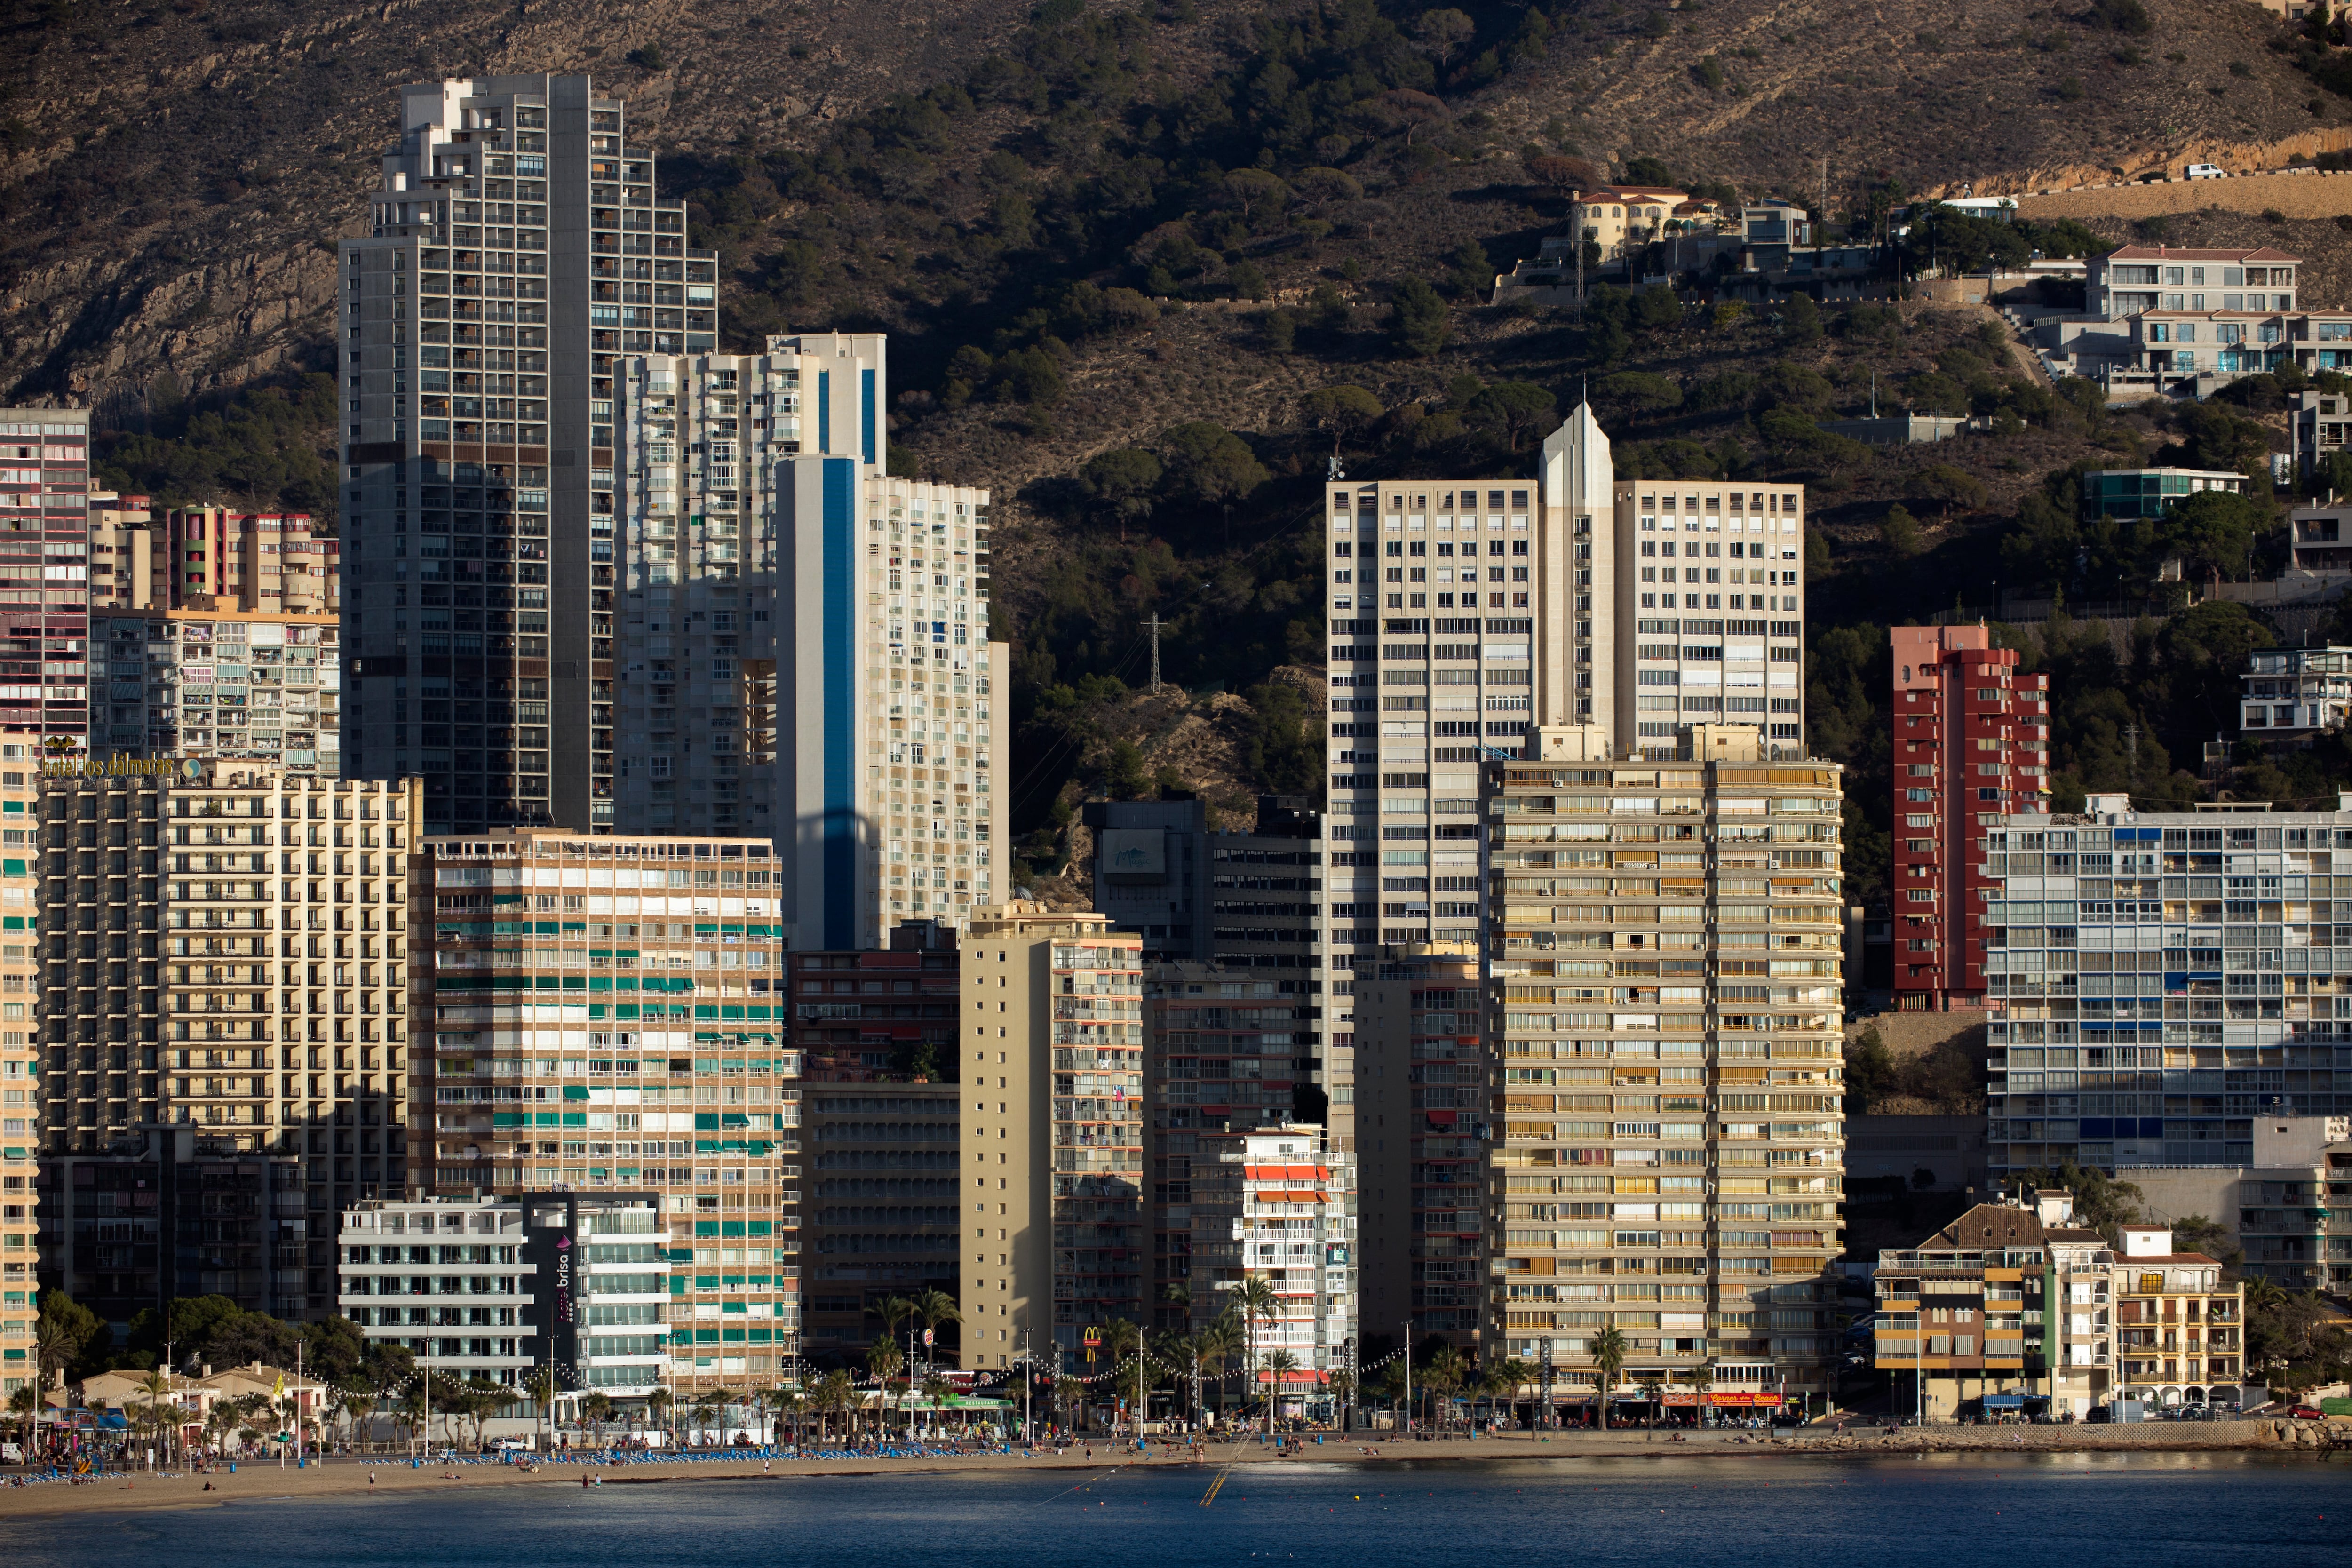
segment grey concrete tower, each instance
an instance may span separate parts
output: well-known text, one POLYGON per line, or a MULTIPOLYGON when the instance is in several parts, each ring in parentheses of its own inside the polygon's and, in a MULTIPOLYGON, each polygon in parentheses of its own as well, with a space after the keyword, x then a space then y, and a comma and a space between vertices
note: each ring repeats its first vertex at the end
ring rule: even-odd
POLYGON ((345 776, 426 779, 426 831, 442 834, 517 823, 608 831, 612 822, 616 360, 625 353, 709 352, 717 342, 715 258, 686 249, 683 205, 655 202, 652 155, 629 144, 624 103, 597 94, 587 76, 512 76, 425 83, 402 89, 398 142, 386 153, 364 236, 342 241, 338 272, 344 504, 345 776))

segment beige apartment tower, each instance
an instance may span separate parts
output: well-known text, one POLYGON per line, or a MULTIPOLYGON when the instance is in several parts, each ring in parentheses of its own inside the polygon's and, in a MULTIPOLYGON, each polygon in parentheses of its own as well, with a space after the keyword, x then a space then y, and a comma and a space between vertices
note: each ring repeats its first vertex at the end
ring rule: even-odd
POLYGON ((1008 1367, 1031 1355, 1049 1368, 1064 1354, 1081 1372, 1088 1341, 1115 1318, 1143 1323, 1150 1246, 1144 1215, 1142 954, 1140 937, 1113 930, 1107 915, 1047 910, 1042 904, 1016 901, 973 917, 962 940, 961 1076, 965 1179, 971 1184, 961 1272, 963 1331, 968 1369, 1008 1367))
POLYGON ((1622 761, 1597 728, 1543 730, 1526 761, 1490 763, 1486 773, 1496 917, 1488 951, 1488 1037, 1493 1081, 1487 1323, 1506 1354, 1534 1366, 1549 1353, 1570 1403, 1608 1397, 1592 1367, 1593 1339, 1613 1325, 1631 1347, 1620 1387, 1656 1381, 1687 1403, 1705 1367, 1717 1394, 1758 1401, 1825 1394, 1832 1356, 1843 1167, 1840 843, 1841 770, 1831 763, 1767 761, 1754 729, 1698 727, 1687 742, 1698 761, 1622 761))
POLYGON ((362 1200, 397 1197, 404 1192, 408 1081, 406 872, 422 818, 416 782, 339 783, 244 763, 58 763, 41 781, 40 939, 47 969, 38 1000, 43 1152, 99 1155, 144 1146, 141 1127, 162 1122, 191 1129, 199 1152, 300 1156, 305 1195, 299 1238, 278 1236, 268 1294, 277 1313, 320 1316, 333 1309, 335 1216, 362 1200))

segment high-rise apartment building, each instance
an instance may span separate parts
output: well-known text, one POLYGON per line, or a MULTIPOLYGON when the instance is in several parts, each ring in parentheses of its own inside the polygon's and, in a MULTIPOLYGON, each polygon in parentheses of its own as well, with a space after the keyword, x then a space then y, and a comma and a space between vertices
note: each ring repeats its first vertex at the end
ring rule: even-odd
POLYGON ((1375 950, 1359 954, 1349 994, 1334 1002, 1349 1029, 1333 1036, 1348 1078, 1333 1090, 1350 1093, 1360 1204, 1360 1321, 1365 1334, 1408 1344, 1434 1332, 1466 1349, 1479 1343, 1485 1313, 1486 1163, 1490 1126, 1483 1049, 1484 989, 1476 944, 1463 942, 1375 950))
POLYGON ((74 752, 87 747, 89 690, 87 646, 89 620, 89 412, 75 409, 0 408, 0 734, 49 752, 74 752))
POLYGON ((1696 725, 1750 724, 1772 754, 1802 757, 1802 489, 1783 485, 1734 489, 1719 479, 1617 481, 1607 436, 1581 403, 1544 442, 1537 479, 1451 485, 1427 480, 1329 486, 1331 752, 1329 947, 1476 941, 1484 909, 1474 863, 1476 767, 1490 750, 1516 752, 1531 725, 1598 724, 1621 757, 1686 755, 1696 725))
MULTIPOLYGON (((1208 1041, 1207 1058, 1228 1057, 1243 1026, 1226 1021, 1246 1017, 1244 1082, 1235 1091, 1244 1128, 1292 1120, 1330 1123, 1340 1148, 1348 1147, 1344 1103, 1331 1110, 1323 1027, 1323 860, 1320 813, 1304 798, 1263 795, 1252 832, 1209 832, 1205 804, 1196 799, 1089 803, 1082 809, 1097 834, 1094 879, 1096 907, 1142 938, 1147 963, 1174 965, 1149 991, 1178 1016, 1169 1026, 1208 1041), (1250 997, 1246 1009, 1232 1009, 1228 997, 1250 997), (1203 1008, 1216 1019, 1202 1031, 1198 1021, 1203 1008)), ((1175 1067, 1154 1066, 1154 1164, 1190 1154, 1192 1131, 1227 1130, 1227 1073, 1178 1049, 1175 1067), (1171 1071, 1183 1085, 1173 1100, 1159 1093, 1171 1071)), ((1159 1232, 1180 1260, 1189 1229, 1180 1216, 1163 1216, 1159 1232)), ((1155 1023, 1150 1038, 1158 1047, 1161 1025, 1155 1023)))
POLYGON ((1086 1331, 1119 1319, 1145 1324, 1150 1237, 1145 1233, 1143 976, 1140 941, 1097 913, 1055 911, 1018 900, 975 916, 962 937, 961 1082, 965 1181, 972 1202, 964 1214, 961 1311, 967 1368, 1003 1368, 1027 1353, 1045 1356, 1079 1348, 1086 1331))
POLYGON ((674 1267, 668 1384, 677 1392, 771 1384, 790 1357, 799 1325, 799 1060, 788 1047, 775 858, 765 840, 658 838, 527 829, 477 838, 426 839, 415 865, 413 1013, 432 1046, 420 1051, 408 1100, 415 1193, 441 1196, 628 1189, 658 1195, 674 1267))
POLYGON ((99 1153, 45 1153, 40 1160, 40 1288, 65 1292, 123 1335, 137 1314, 182 1297, 225 1296, 241 1309, 292 1321, 332 1311, 331 1295, 320 1299, 311 1265, 334 1263, 331 1243, 319 1243, 303 1154, 289 1144, 268 1152, 189 1122, 139 1126, 99 1153))
POLYGON ((1488 1042, 1499 1138, 1490 1152, 1488 1326, 1505 1353, 1533 1365, 1549 1336, 1573 1397, 1597 1395, 1591 1341, 1612 1325, 1630 1345, 1623 1379, 1676 1384, 1710 1366, 1716 1384, 1827 1392, 1843 1168, 1839 768, 1768 760, 1754 729, 1694 734, 1695 763, 1619 760, 1598 727, 1540 731, 1525 761, 1490 763, 1486 776, 1497 915, 1489 931, 1488 1042))
POLYGON ((1803 490, 1787 484, 1736 488, 1718 480, 1659 479, 1615 482, 1616 748, 1621 755, 1668 760, 1686 752, 1694 725, 1748 725, 1759 730, 1772 756, 1803 756, 1803 490))
POLYGON ((1356 1252, 1358 1230, 1356 1175, 1351 1156, 1333 1146, 1324 1127, 1294 1124, 1207 1138, 1192 1170, 1190 1300, 1194 1325, 1204 1327, 1232 1306, 1232 1294, 1245 1279, 1263 1279, 1275 1296, 1274 1316, 1255 1322, 1255 1364, 1245 1369, 1245 1386, 1276 1400, 1288 1415, 1291 1402, 1324 1398, 1334 1370, 1353 1371, 1358 1340, 1356 1252), (1291 1357, 1286 1373, 1269 1363, 1280 1352, 1291 1357))
POLYGON ((195 610, 128 613, 100 610, 91 620, 90 658, 98 677, 91 688, 90 733, 100 751, 145 758, 251 760, 294 773, 333 778, 340 774, 341 626, 334 615, 252 614, 195 610))
POLYGON ((1191 1279, 1192 1181, 1233 1136, 1323 1117, 1323 1106, 1296 1041, 1313 1021, 1307 994, 1247 964, 1177 962, 1150 964, 1145 976, 1145 1073, 1150 1113, 1147 1152, 1152 1184, 1152 1312, 1159 1326, 1183 1329, 1191 1315, 1168 1300, 1170 1286, 1191 1279))
POLYGON ((1987 995, 1990 1005, 1988 1163, 1996 1182, 2008 1173, 2063 1165, 2245 1166, 2254 1162, 2253 1118, 2342 1115, 2352 1111, 2352 926, 2335 924, 2335 858, 2352 853, 2352 795, 2335 811, 2264 810, 2258 805, 2176 813, 2137 812, 2124 795, 2091 795, 2082 815, 2012 814, 1985 833, 1987 995))
POLYGON ((537 1370, 552 1368, 558 1396, 598 1392, 615 1399, 643 1399, 663 1386, 675 1335, 694 1333, 692 1320, 668 1321, 675 1279, 661 1196, 648 1192, 583 1193, 563 1188, 506 1198, 482 1196, 368 1203, 341 1215, 339 1310, 370 1342, 404 1347, 423 1367, 461 1382, 482 1379, 523 1390, 537 1370))
POLYGON ((793 1038, 804 1063, 801 1134, 805 1169, 803 1352, 858 1356, 882 1332, 881 1302, 932 1289, 956 1296, 961 1238, 960 1213, 959 958, 952 931, 926 923, 893 931, 893 950, 792 953, 793 1038))
POLYGON ((878 334, 773 337, 764 355, 651 356, 629 362, 624 380, 625 542, 619 821, 651 830, 773 834, 787 865, 785 918, 799 946, 877 946, 900 921, 932 919, 956 924, 1007 890, 1008 851, 997 793, 1009 719, 1005 647, 988 641, 991 549, 988 492, 887 477, 886 344, 878 334))
POLYGON ((1990 895, 1983 841, 1989 825, 2048 809, 2048 676, 2022 672, 2016 650, 1992 647, 1989 629, 1981 626, 1893 626, 1892 848, 1893 986, 1898 1008, 1932 1011, 1984 1005, 1986 901, 1990 895))
POLYGON ((34 1334, 42 1221, 37 1165, 40 1131, 40 1043, 37 1032, 40 915, 37 851, 38 747, 21 741, 0 743, 0 1395, 28 1386, 36 1361, 34 1334))
POLYGON ((251 763, 187 762, 54 765, 42 781, 39 914, 43 989, 38 995, 42 1150, 51 1155, 135 1149, 149 1124, 194 1128, 202 1152, 299 1155, 305 1200, 301 1228, 274 1239, 299 1250, 272 1267, 299 1268, 299 1310, 316 1317, 332 1308, 332 1215, 363 1198, 399 1194, 405 1182, 408 1077, 407 871, 422 814, 416 784, 328 781, 251 763))
POLYGON ((435 832, 558 822, 586 831, 612 826, 618 381, 625 354, 705 353, 717 345, 716 258, 687 249, 683 205, 655 200, 653 155, 629 137, 624 103, 596 92, 587 76, 505 76, 420 84, 402 89, 398 142, 386 153, 365 236, 341 242, 338 288, 345 551, 344 645, 353 681, 345 771, 362 778, 425 777, 427 823, 435 832))

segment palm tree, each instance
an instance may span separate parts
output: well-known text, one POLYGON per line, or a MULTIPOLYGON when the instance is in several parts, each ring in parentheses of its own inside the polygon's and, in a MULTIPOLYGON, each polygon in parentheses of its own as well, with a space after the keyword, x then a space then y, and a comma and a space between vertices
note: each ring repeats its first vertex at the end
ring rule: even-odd
POLYGON ((604 1424, 615 1415, 615 1406, 610 1396, 601 1392, 594 1392, 579 1402, 579 1417, 592 1425, 594 1447, 602 1447, 604 1424))
POLYGON ((840 1417, 845 1433, 848 1413, 856 1404, 856 1396, 854 1382, 846 1370, 835 1369, 819 1380, 814 1392, 815 1402, 819 1409, 828 1415, 840 1417))
POLYGON ((648 1419, 660 1426, 667 1431, 669 1424, 669 1414, 675 1403, 675 1396, 668 1388, 656 1387, 646 1399, 648 1419))
MULTIPOLYGON (((1388 1402, 1393 1413, 1402 1409, 1406 1397, 1408 1371, 1404 1362, 1401 1359, 1388 1362, 1373 1385, 1376 1396, 1388 1402)), ((1395 1429, 1401 1436, 1404 1428, 1403 1420, 1395 1421, 1395 1429)))
POLYGON ((1114 1369, 1123 1366, 1131 1354, 1135 1359, 1137 1396, 1135 1413, 1139 1432, 1143 1415, 1143 1336, 1135 1323, 1122 1319, 1114 1319, 1107 1326, 1104 1338, 1114 1369))
POLYGON ((904 1297, 893 1296, 885 1300, 875 1309, 884 1321, 886 1331, 885 1337, 895 1343, 898 1342, 900 1326, 916 1315, 916 1306, 913 1300, 904 1297))
POLYGON ((1223 1393, 1223 1374, 1232 1357, 1244 1348, 1245 1331, 1230 1308, 1202 1330, 1199 1335, 1201 1363, 1203 1369, 1216 1373, 1215 1392, 1221 1421, 1224 1406, 1223 1393))
POLYGON ((1659 1414, 1663 1411, 1664 1385, 1659 1376, 1654 1373, 1643 1381, 1640 1391, 1650 1407, 1644 1424, 1654 1430, 1659 1414))
POLYGON ((1704 1422, 1714 1377, 1714 1368, 1711 1363, 1702 1363, 1693 1370, 1691 1376, 1692 1384, 1697 1399, 1700 1415, 1696 1418, 1704 1422))
MULTIPOLYGON (((866 1363, 884 1396, 884 1408, 886 1412, 890 1382, 898 1376, 906 1367, 905 1358, 891 1339, 878 1340, 870 1347, 866 1356, 866 1363)), ((906 1411, 910 1432, 914 1420, 910 1404, 906 1411)))
POLYGON ((1468 1373, 1468 1363, 1457 1347, 1448 1344, 1440 1348, 1423 1365, 1422 1384, 1433 1398, 1439 1433, 1444 1434, 1450 1415, 1452 1393, 1463 1384, 1468 1373))
POLYGON ((1498 1399, 1513 1405, 1515 1423, 1517 1393, 1529 1379, 1528 1368, 1518 1361, 1504 1358, 1486 1369, 1480 1380, 1480 1390, 1488 1399, 1490 1422, 1495 1418, 1494 1405, 1498 1399))
POLYGON ((1612 1324, 1593 1337, 1591 1352, 1599 1375, 1600 1424, 1602 1429, 1607 1429, 1610 1395, 1626 1359, 1628 1347, 1622 1332, 1612 1324))
MULTIPOLYGON (((551 1410, 556 1389, 556 1380, 552 1365, 543 1363, 533 1368, 522 1382, 522 1389, 532 1401, 538 1419, 544 1426, 551 1418, 551 1410)), ((541 1443, 542 1449, 552 1447, 551 1425, 546 1427, 550 1434, 541 1443)))
MULTIPOLYGON (((913 1313, 936 1338, 936 1331, 944 1324, 957 1324, 961 1322, 961 1316, 954 1298, 936 1289, 927 1289, 916 1294, 911 1302, 913 1313)), ((927 1353, 925 1359, 928 1363, 933 1358, 927 1353)))
POLYGON ((953 1394, 953 1385, 945 1376, 935 1371, 925 1378, 921 1389, 922 1395, 934 1415, 934 1425, 936 1429, 940 1416, 945 1412, 947 1401, 953 1394))
POLYGON ((353 1442, 362 1441, 362 1435, 381 1403, 379 1392, 366 1384, 355 1379, 340 1385, 341 1409, 353 1442))
POLYGON ((725 1407, 725 1398, 716 1390, 702 1392, 695 1400, 693 1409, 698 1431, 706 1434, 721 1415, 725 1407))
POLYGON ((1265 1363, 1268 1377, 1268 1409, 1269 1433, 1278 1410, 1279 1397, 1285 1383, 1300 1369, 1301 1364, 1297 1357, 1286 1349, 1277 1348, 1268 1353, 1265 1363))
POLYGON ((1232 1305, 1239 1314, 1246 1342, 1245 1374, 1251 1389, 1255 1389, 1260 1364, 1256 1345, 1257 1326, 1261 1320, 1270 1324, 1277 1320, 1281 1310, 1279 1299, 1269 1282, 1263 1276, 1247 1276, 1236 1284, 1231 1295, 1232 1305))
POLYGON ((1349 1417, 1356 1392, 1356 1376, 1350 1369, 1343 1365, 1335 1364, 1327 1375, 1326 1382, 1334 1403, 1334 1415, 1342 1433, 1352 1430, 1352 1424, 1349 1417))

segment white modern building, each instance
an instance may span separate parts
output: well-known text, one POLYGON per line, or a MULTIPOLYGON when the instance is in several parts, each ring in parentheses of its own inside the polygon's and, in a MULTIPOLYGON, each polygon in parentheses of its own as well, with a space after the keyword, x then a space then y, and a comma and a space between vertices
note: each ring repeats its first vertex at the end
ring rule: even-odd
POLYGON ((1277 1303, 1273 1319, 1259 1319, 1255 1326, 1256 1361, 1246 1379, 1255 1397, 1271 1393, 1286 1411, 1290 1401, 1325 1398, 1333 1370, 1350 1370, 1359 1332, 1356 1289, 1358 1198, 1354 1155, 1339 1148, 1320 1126, 1290 1124, 1226 1136, 1203 1135, 1192 1166, 1192 1303, 1196 1324, 1206 1325, 1232 1306, 1232 1291, 1245 1279, 1264 1279, 1277 1303), (1288 1352, 1291 1370, 1278 1373, 1268 1365, 1276 1352, 1288 1352))
POLYGON ((2352 700, 2352 647, 2333 646, 2255 649, 2248 655, 2248 670, 2241 677, 2241 731, 2255 739, 2285 739, 2342 726, 2352 700))
POLYGON ((745 833, 773 837, 785 862, 786 922, 796 946, 877 947, 901 920, 933 919, 955 926, 1009 890, 1001 760, 1009 721, 1005 647, 988 641, 991 550, 989 492, 887 476, 885 342, 878 334, 773 337, 763 355, 653 356, 629 361, 624 381, 622 449, 627 502, 619 642, 617 819, 626 831, 745 833))
POLYGON ((661 1386, 667 1353, 670 1267, 657 1194, 616 1192, 588 1195, 561 1191, 528 1193, 518 1198, 439 1199, 362 1204, 341 1215, 338 1309, 371 1340, 411 1351, 423 1369, 525 1389, 539 1368, 553 1367, 558 1395, 600 1391, 614 1398, 641 1398, 661 1386))

